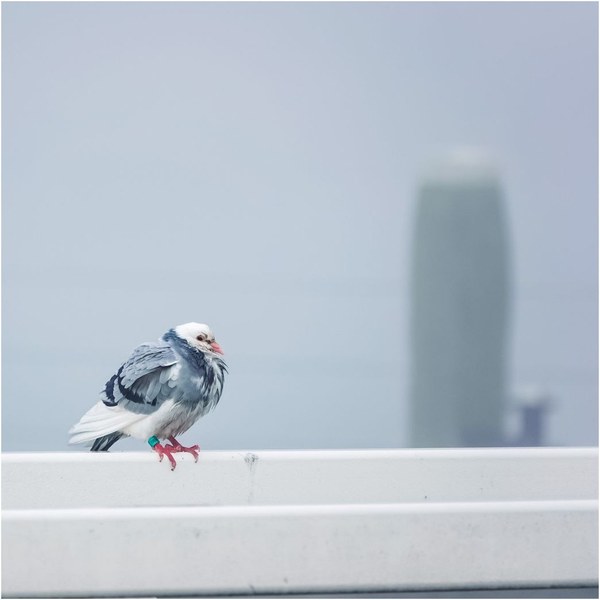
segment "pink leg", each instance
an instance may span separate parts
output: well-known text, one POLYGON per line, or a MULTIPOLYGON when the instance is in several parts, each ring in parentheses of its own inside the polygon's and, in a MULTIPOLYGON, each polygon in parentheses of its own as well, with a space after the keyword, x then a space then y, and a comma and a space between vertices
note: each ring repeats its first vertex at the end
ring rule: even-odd
POLYGON ((153 450, 159 454, 159 461, 162 462, 163 456, 167 456, 171 464, 171 470, 173 471, 176 467, 176 462, 174 458, 171 453, 172 452, 170 444, 164 447, 159 442, 153 446, 153 450))
POLYGON ((198 460, 198 454, 200 447, 196 445, 189 447, 185 447, 180 444, 173 436, 167 437, 171 443, 165 447, 171 452, 187 452, 193 455, 196 463, 198 460))

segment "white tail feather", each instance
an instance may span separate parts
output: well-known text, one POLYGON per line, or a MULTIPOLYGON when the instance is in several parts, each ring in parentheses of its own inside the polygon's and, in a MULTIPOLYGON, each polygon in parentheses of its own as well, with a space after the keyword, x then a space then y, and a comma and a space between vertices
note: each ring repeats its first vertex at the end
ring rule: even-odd
POLYGON ((130 412, 118 406, 112 407, 108 407, 101 401, 93 406, 69 431, 71 437, 68 444, 75 444, 91 442, 97 438, 115 432, 120 431, 145 417, 145 415, 130 412))

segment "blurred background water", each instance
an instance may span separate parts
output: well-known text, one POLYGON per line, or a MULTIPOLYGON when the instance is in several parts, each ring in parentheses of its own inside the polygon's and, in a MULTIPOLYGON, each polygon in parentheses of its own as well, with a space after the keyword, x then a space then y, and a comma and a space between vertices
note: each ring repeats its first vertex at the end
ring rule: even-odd
MULTIPOLYGON (((597 4, 591 3, 4 3, 2 7, 3 378, 3 450, 66 450, 67 430, 97 399, 99 390, 136 344, 158 338, 169 327, 188 321, 209 322, 225 352, 231 371, 220 406, 181 438, 208 449, 393 447, 414 445, 513 444, 522 436, 522 406, 549 407, 535 444, 597 445, 598 348, 597 343, 598 57, 597 4), (433 219, 434 229, 420 235, 419 224, 435 164, 462 174, 464 155, 483 157, 493 172, 498 215, 489 217, 486 236, 467 212, 433 219), (418 321, 429 322, 426 310, 439 311, 433 362, 418 370, 418 321), (477 356, 487 344, 495 347, 497 364, 466 392, 477 356), (483 415, 471 434, 458 436, 457 422, 474 409, 483 415), (418 275, 418 248, 427 248, 428 235, 439 256, 418 275), (482 281, 476 308, 451 298, 482 281), (483 250, 497 229, 502 250, 496 263, 483 250), (436 299, 426 291, 442 277, 456 282, 436 299), (418 377, 436 384, 419 400, 418 377), (501 262, 504 281, 485 279, 501 262), (452 243, 467 240, 458 254, 452 254, 452 243)), ((142 442, 127 440, 114 449, 144 449, 142 442)))

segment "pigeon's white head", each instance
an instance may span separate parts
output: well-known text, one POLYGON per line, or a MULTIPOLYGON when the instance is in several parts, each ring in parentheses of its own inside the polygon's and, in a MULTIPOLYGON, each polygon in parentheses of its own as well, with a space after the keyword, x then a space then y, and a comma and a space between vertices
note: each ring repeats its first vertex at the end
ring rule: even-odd
POLYGON ((177 326, 174 330, 177 336, 184 340, 191 346, 204 352, 223 354, 222 350, 218 343, 215 341, 215 337, 208 325, 192 322, 177 326))

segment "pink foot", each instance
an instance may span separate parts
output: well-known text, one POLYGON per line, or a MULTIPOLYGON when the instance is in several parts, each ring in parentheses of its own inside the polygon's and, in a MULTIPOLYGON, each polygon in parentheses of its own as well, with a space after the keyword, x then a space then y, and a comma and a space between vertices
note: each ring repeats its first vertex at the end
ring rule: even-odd
POLYGON ((172 435, 168 438, 171 443, 166 445, 165 450, 168 450, 170 452, 187 452, 193 455, 196 463, 198 460, 198 453, 200 450, 200 446, 196 445, 189 447, 185 447, 180 444, 172 435))
POLYGON ((177 463, 171 453, 172 452, 170 444, 164 447, 159 442, 153 446, 153 450, 159 454, 159 462, 162 462, 163 456, 167 456, 171 464, 171 470, 173 471, 176 467, 177 463))

